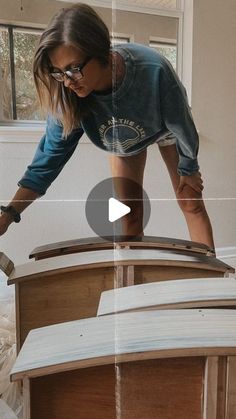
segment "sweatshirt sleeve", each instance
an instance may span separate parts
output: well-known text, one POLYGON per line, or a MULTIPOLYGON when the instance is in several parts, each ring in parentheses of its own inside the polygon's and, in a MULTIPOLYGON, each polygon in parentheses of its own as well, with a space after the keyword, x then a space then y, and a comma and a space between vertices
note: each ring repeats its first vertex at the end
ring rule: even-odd
POLYGON ((177 148, 179 156, 178 174, 183 176, 191 174, 198 171, 199 167, 197 158, 199 146, 199 137, 192 117, 191 110, 188 103, 186 91, 184 87, 177 77, 176 75, 171 74, 170 68, 168 68, 167 73, 162 80, 161 92, 162 92, 161 98, 162 118, 167 129, 174 134, 177 140, 177 148))
POLYGON ((42 195, 44 195, 51 184, 54 181, 74 152, 80 138, 84 132, 82 128, 74 129, 65 139, 63 136, 63 127, 59 122, 51 117, 47 119, 46 131, 45 135, 42 137, 38 146, 32 162, 27 168, 25 173, 18 183, 18 185, 35 191, 42 195))

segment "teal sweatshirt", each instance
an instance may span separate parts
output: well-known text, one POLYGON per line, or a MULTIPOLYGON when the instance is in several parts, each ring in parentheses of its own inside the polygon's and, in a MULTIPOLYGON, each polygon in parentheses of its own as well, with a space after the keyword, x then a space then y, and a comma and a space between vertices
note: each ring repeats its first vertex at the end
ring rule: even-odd
POLYGON ((121 156, 130 156, 138 153, 153 143, 158 141, 170 133, 175 136, 179 160, 178 171, 179 175, 190 175, 199 170, 197 158, 199 143, 198 135, 192 117, 188 103, 185 89, 177 76, 170 63, 153 49, 142 45, 129 43, 117 45, 113 49, 123 56, 126 70, 122 83, 116 91, 104 94, 93 92, 91 94, 93 105, 88 116, 81 121, 81 128, 75 129, 64 139, 62 134, 63 126, 50 115, 47 120, 46 132, 39 144, 32 162, 28 167, 18 185, 34 190, 43 195, 72 155, 80 139, 84 132, 95 145, 108 152, 121 156))

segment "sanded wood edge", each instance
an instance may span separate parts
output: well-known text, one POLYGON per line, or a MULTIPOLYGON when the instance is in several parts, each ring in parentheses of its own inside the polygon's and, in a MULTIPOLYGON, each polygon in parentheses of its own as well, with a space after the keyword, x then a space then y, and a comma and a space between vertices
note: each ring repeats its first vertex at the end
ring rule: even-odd
POLYGON ((173 238, 150 236, 145 236, 127 240, 124 236, 116 237, 116 241, 107 239, 107 240, 97 237, 93 237, 56 242, 45 245, 39 246, 32 250, 28 258, 36 257, 38 259, 50 257, 54 255, 63 254, 66 252, 78 252, 87 250, 109 249, 116 246, 127 246, 132 248, 137 247, 150 247, 172 249, 201 253, 210 256, 216 256, 213 250, 205 244, 201 243, 184 240, 173 238))
POLYGON ((230 307, 236 307, 236 299, 223 300, 219 300, 215 299, 217 300, 213 300, 201 301, 203 300, 176 303, 172 303, 155 305, 142 307, 138 308, 122 310, 116 310, 114 305, 114 310, 108 311, 104 313, 98 308, 97 313, 97 317, 106 316, 116 314, 129 313, 133 312, 146 311, 166 310, 166 309, 170 310, 181 309, 204 308, 209 308, 230 307))
POLYGON ((208 357, 213 356, 231 356, 236 357, 236 347, 225 347, 194 348, 188 348, 159 350, 129 353, 114 355, 104 356, 76 361, 74 361, 37 368, 10 374, 10 380, 12 381, 22 380, 24 376, 31 378, 48 375, 54 373, 79 369, 111 364, 136 361, 142 360, 157 359, 170 358, 200 356, 208 357))
MULTIPOLYGON (((165 266, 180 267, 185 268, 185 267, 203 270, 218 272, 223 272, 224 274, 231 273, 235 273, 235 269, 224 263, 220 261, 216 261, 220 263, 213 264, 206 261, 202 262, 170 260, 164 259, 159 259, 155 260, 146 258, 148 259, 140 259, 118 260, 112 260, 104 262, 92 262, 88 264, 83 264, 70 266, 66 266, 58 268, 55 267, 50 270, 45 269, 43 272, 42 271, 35 273, 30 273, 25 276, 23 275, 19 277, 9 278, 6 284, 10 285, 20 281, 23 281, 40 277, 42 278, 42 273, 47 276, 53 275, 57 272, 64 272, 62 271, 70 272, 87 269, 92 269, 121 266, 165 266)), ((39 261, 34 263, 41 263, 39 261)))
POLYGON ((14 265, 13 261, 12 261, 2 252, 0 252, 0 270, 4 273, 9 277, 14 269, 14 265))

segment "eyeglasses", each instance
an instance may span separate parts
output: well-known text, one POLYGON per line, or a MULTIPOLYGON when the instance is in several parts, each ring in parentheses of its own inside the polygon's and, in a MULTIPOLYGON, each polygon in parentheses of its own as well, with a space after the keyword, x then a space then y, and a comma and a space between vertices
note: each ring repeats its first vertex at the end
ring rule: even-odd
POLYGON ((65 76, 70 79, 74 81, 76 81, 84 77, 82 70, 85 66, 91 59, 91 57, 88 57, 80 66, 74 67, 73 67, 65 71, 59 71, 51 72, 50 74, 53 78, 59 82, 64 82, 65 78, 65 76))

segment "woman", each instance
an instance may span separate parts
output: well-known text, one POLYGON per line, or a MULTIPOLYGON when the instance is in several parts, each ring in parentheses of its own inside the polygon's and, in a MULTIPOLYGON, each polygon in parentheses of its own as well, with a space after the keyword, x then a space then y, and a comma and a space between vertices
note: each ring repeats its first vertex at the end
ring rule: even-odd
MULTIPOLYGON (((148 145, 157 142, 166 165, 180 206, 186 219, 192 241, 203 242, 214 249, 211 225, 202 198, 203 185, 197 159, 198 147, 198 137, 187 101, 185 90, 168 61, 152 49, 138 44, 119 45, 111 49, 109 33, 105 24, 92 8, 84 4, 79 4, 60 10, 54 17, 41 37, 34 61, 34 74, 37 90, 43 107, 48 113, 46 134, 41 140, 32 163, 18 184, 19 188, 11 203, 7 207, 3 207, 0 219, 0 234, 4 233, 12 221, 19 221, 21 212, 34 200, 45 193, 47 189, 60 172, 74 151, 84 131, 94 144, 110 153, 112 176, 124 178, 124 182, 119 185, 118 198, 122 200, 130 197, 129 184, 125 179, 131 179, 138 185, 142 185, 148 145)), ((130 214, 124 217, 124 235, 142 235, 142 215, 143 211, 139 187, 136 188, 137 201, 130 214)))

